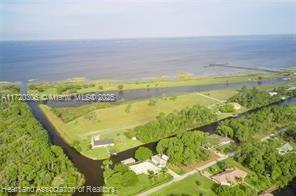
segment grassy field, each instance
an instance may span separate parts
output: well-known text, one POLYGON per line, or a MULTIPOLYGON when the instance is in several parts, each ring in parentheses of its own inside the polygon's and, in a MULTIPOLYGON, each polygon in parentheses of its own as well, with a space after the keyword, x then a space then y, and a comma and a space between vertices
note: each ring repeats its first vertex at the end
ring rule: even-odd
MULTIPOLYGON (((73 108, 64 108, 60 115, 68 114, 74 111, 79 111, 79 117, 69 122, 65 122, 57 115, 53 109, 46 105, 40 105, 41 109, 59 132, 62 137, 71 145, 72 145, 85 155, 94 159, 102 159, 108 157, 107 149, 101 148, 94 150, 90 150, 90 140, 92 135, 100 135, 101 138, 113 138, 115 141, 115 150, 118 152, 143 144, 140 141, 131 139, 126 133, 136 126, 149 122, 162 112, 167 113, 178 111, 185 107, 189 107, 197 104, 205 106, 211 106, 219 103, 219 101, 201 95, 197 93, 190 93, 188 94, 180 95, 173 98, 172 97, 158 98, 156 99, 155 105, 150 105, 148 100, 141 100, 133 101, 111 106, 110 107, 97 109, 94 106, 93 111, 84 108, 85 113, 73 108), (130 107, 129 111, 127 111, 127 107, 130 107)), ((218 90, 220 91, 203 92, 206 94, 218 98, 227 99, 236 93, 236 90, 218 90)), ((226 115, 222 113, 221 118, 226 115)), ((82 107, 92 107, 91 105, 82 107)))
POLYGON ((114 90, 119 90, 121 84, 123 90, 132 89, 158 88, 172 87, 185 86, 195 86, 217 84, 233 83, 253 81, 264 80, 283 77, 281 74, 263 74, 255 73, 253 74, 246 74, 225 76, 207 77, 197 77, 193 76, 186 79, 178 78, 180 79, 166 79, 165 77, 161 77, 148 80, 143 80, 127 82, 122 81, 108 80, 99 80, 91 81, 81 78, 62 81, 49 83, 41 82, 37 83, 35 82, 30 84, 29 93, 34 94, 54 94, 59 93, 59 89, 64 88, 68 86, 69 90, 63 91, 63 94, 84 93, 96 92, 114 90), (71 86, 73 87, 74 84, 78 87, 75 91, 71 90, 71 86), (38 88, 32 88, 33 86, 38 88))
POLYGON ((193 175, 188 177, 178 182, 174 183, 167 187, 163 189, 152 194, 150 195, 153 196, 158 196, 177 195, 188 195, 192 196, 201 195, 211 196, 216 195, 212 190, 212 186, 214 185, 214 182, 203 176, 199 174, 195 174, 193 175))
POLYGON ((119 191, 118 195, 127 196, 131 196, 144 191, 152 188, 159 185, 169 181, 172 180, 172 176, 168 174, 159 174, 159 175, 154 177, 152 181, 152 179, 149 179, 149 176, 144 174, 140 174, 142 175, 138 175, 138 179, 139 179, 138 183, 134 186, 130 186, 124 187, 124 189, 119 191))

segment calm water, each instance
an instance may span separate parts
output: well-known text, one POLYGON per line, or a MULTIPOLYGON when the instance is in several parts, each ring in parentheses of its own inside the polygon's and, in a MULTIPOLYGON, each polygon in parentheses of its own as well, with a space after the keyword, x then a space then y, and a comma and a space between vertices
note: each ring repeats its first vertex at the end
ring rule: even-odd
POLYGON ((137 79, 145 77, 165 75, 174 76, 178 73, 185 72, 189 72, 201 75, 212 75, 223 74, 242 71, 230 68, 203 67, 212 63, 229 63, 229 65, 237 65, 251 67, 256 67, 260 66, 276 68, 284 68, 296 65, 296 36, 285 36, 255 36, 233 37, 208 37, 198 38, 152 39, 108 40, 61 41, 28 41, 0 42, 0 80, 16 81, 25 81, 30 79, 51 80, 58 80, 81 76, 91 79, 104 79, 108 78, 117 79, 137 79))

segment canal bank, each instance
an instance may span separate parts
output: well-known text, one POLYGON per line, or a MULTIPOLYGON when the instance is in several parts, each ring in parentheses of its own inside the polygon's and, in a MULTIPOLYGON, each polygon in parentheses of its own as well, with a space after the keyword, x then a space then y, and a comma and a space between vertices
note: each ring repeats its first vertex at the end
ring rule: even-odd
MULTIPOLYGON (((85 186, 103 186, 104 184, 102 169, 101 170, 102 161, 93 160, 86 157, 82 155, 69 145, 60 137, 58 133, 41 111, 36 102, 28 102, 28 104, 31 108, 33 113, 36 118, 42 125, 47 131, 52 144, 59 146, 63 149, 65 153, 82 174, 84 175, 85 179, 85 186)), ((111 157, 111 160, 115 163, 119 162, 124 159, 132 157, 139 146, 122 152, 116 155, 111 157)), ((201 127, 190 130, 190 131, 199 130, 211 133, 215 132, 218 124, 220 121, 201 127)), ((296 103, 296 98, 292 98, 287 100, 278 102, 273 104, 282 104, 295 105, 296 103)), ((142 145, 151 149, 154 150, 156 145, 158 141, 156 141, 148 144, 142 145)), ((27 84, 22 82, 21 87, 21 93, 24 94, 27 92, 27 84)), ((259 110, 257 109, 250 111, 240 115, 243 115, 259 110)))

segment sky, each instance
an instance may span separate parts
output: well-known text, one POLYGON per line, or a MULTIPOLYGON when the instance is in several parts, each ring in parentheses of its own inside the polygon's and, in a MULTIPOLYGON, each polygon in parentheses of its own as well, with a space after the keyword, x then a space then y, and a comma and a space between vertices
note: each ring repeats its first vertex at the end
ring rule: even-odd
POLYGON ((124 38, 159 37, 181 37, 204 36, 239 35, 270 34, 296 34, 296 0, 0 0, 0 40, 40 40, 63 39, 101 39, 124 38))

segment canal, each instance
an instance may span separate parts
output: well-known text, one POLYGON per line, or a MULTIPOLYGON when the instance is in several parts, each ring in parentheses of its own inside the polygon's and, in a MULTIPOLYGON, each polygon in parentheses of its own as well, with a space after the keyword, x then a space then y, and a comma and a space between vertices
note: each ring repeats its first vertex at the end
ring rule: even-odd
MULTIPOLYGON (((93 160, 86 157, 82 155, 77 151, 66 143, 59 135, 53 126, 39 108, 38 103, 34 102, 28 102, 33 114, 35 117, 47 131, 52 144, 59 146, 63 149, 65 153, 73 163, 76 168, 84 175, 85 179, 85 186, 103 186, 104 184, 102 169, 101 170, 102 160, 93 160)), ((138 147, 137 147, 121 152, 116 155, 111 157, 112 163, 116 163, 133 156, 138 147)), ((217 126, 219 122, 216 122, 211 124, 191 130, 191 131, 198 130, 213 133, 216 131, 217 126)), ((282 102, 276 103, 282 105, 282 104, 295 105, 296 103, 296 98, 292 98, 282 102)), ((27 91, 27 83, 21 83, 21 93, 26 95, 27 91)), ((154 151, 156 146, 157 142, 153 142, 148 144, 142 145, 151 149, 154 151)), ((281 191, 285 191, 287 189, 282 189, 275 193, 279 196, 282 196, 281 191)), ((253 111, 250 111, 240 115, 244 115, 253 111)))

